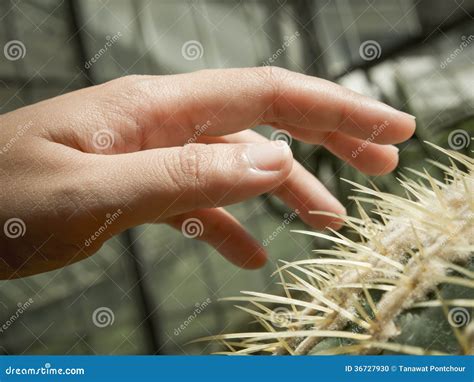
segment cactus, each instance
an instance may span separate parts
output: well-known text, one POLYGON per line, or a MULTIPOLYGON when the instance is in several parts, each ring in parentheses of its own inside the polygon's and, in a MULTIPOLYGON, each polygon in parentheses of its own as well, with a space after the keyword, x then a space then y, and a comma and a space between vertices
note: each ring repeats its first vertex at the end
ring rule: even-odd
POLYGON ((224 334, 200 339, 221 341, 228 347, 224 354, 371 354, 385 352, 412 354, 472 354, 474 342, 474 322, 469 324, 473 306, 474 273, 468 267, 472 265, 474 200, 472 192, 474 188, 474 160, 464 155, 434 146, 449 158, 450 164, 433 163, 445 173, 445 182, 435 179, 426 172, 411 171, 417 179, 402 176, 400 183, 406 193, 405 198, 350 182, 362 196, 353 197, 360 217, 343 217, 346 226, 357 234, 358 241, 334 231, 330 234, 307 231, 294 231, 332 241, 333 248, 315 250, 316 258, 285 263, 276 270, 283 289, 282 296, 245 291, 242 296, 226 300, 250 302, 251 306, 237 306, 251 314, 264 330, 245 333, 224 334), (423 332, 431 329, 448 336, 441 349, 432 349, 429 342, 432 332, 423 340, 423 332), (376 218, 363 208, 369 205, 376 218), (421 343, 413 345, 413 338, 418 338, 421 343))

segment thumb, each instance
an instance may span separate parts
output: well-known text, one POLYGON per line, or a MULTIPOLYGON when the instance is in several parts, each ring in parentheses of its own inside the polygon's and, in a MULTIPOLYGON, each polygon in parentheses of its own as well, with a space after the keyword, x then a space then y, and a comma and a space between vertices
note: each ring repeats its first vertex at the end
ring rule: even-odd
POLYGON ((281 141, 247 144, 191 144, 181 147, 155 149, 125 154, 96 156, 92 174, 101 180, 92 183, 97 185, 99 194, 106 195, 108 208, 127 206, 129 218, 125 224, 129 226, 149 222, 160 221, 168 217, 201 208, 217 207, 234 203, 259 195, 272 189, 281 184, 290 174, 293 162, 291 150, 285 142, 281 141))

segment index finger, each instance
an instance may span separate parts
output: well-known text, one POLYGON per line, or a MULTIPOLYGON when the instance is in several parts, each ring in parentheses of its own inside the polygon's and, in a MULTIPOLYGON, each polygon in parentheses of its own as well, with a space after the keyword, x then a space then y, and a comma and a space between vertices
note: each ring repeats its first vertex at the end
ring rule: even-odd
MULTIPOLYGON (((132 112, 145 132, 146 148, 158 147, 163 140, 161 134, 172 129, 175 143, 185 143, 187 139, 196 135, 196 126, 205 126, 200 135, 220 136, 230 134, 262 124, 268 124, 277 127, 283 127, 290 132, 305 129, 310 132, 335 131, 376 143, 387 144, 399 143, 411 137, 415 129, 414 117, 368 97, 359 94, 328 81, 275 67, 207 70, 186 74, 166 76, 141 76, 127 82, 126 92, 128 96, 136 94, 137 102, 131 102, 126 96, 127 108, 132 112)), ((125 91, 119 89, 115 92, 118 97, 125 91)))

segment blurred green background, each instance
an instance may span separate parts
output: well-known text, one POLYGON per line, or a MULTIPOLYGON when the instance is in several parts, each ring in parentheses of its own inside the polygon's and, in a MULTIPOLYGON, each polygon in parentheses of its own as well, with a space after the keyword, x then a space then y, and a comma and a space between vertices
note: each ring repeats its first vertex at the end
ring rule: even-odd
MULTIPOLYGON (((4 50, 0 60, 0 114, 37 101, 129 74, 167 74, 188 72, 206 68, 243 67, 270 64, 332 80, 416 115, 418 128, 414 138, 400 146, 400 167, 431 168, 424 158, 438 159, 439 154, 422 143, 424 139, 468 154, 472 153, 474 89, 474 0, 424 0, 352 0, 318 1, 314 0, 244 1, 125 0, 79 1, 48 0, 4 1, 0 3, 0 43, 4 50), (24 58, 7 59, 6 45, 12 41, 21 41, 25 50, 24 58)), ((311 257, 311 249, 328 244, 289 231, 305 227, 296 219, 282 229, 278 228, 291 212, 269 195, 227 207, 261 242, 278 229, 276 237, 268 246, 272 261, 256 272, 239 270, 224 260, 207 245, 185 237, 165 225, 140 226, 108 241, 97 255, 61 270, 23 279, 0 282, 0 323, 9 323, 0 334, 0 352, 7 354, 202 354, 216 350, 216 344, 185 345, 190 339, 244 328, 249 318, 218 298, 237 295, 241 289, 274 292, 279 289, 271 275, 278 259, 290 260, 311 257)), ((382 189, 397 192, 395 174, 371 179, 354 171, 322 149, 292 141, 293 154, 353 211, 348 198, 352 187, 340 181, 341 177, 364 183, 373 181, 382 189)), ((273 129, 261 125, 257 130, 270 137, 273 129)))

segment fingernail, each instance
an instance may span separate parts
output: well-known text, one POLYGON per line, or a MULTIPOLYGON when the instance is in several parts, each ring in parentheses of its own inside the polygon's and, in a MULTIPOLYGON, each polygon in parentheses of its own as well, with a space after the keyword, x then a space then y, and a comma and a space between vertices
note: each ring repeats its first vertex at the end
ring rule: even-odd
POLYGON ((408 117, 414 120, 416 120, 416 117, 413 115, 405 112, 399 111, 399 112, 408 117))
POLYGON ((280 140, 259 144, 252 144, 248 146, 247 155, 248 159, 252 167, 257 170, 264 171, 277 171, 281 170, 285 157, 287 156, 290 149, 286 142, 280 140))
POLYGON ((400 114, 410 118, 414 120, 416 119, 416 117, 410 114, 399 110, 391 106, 384 103, 380 102, 377 101, 376 106, 377 107, 383 111, 386 112, 394 113, 400 115, 400 114))
POLYGON ((390 146, 394 152, 395 151, 398 155, 399 152, 399 148, 398 147, 394 145, 390 145, 390 146))

